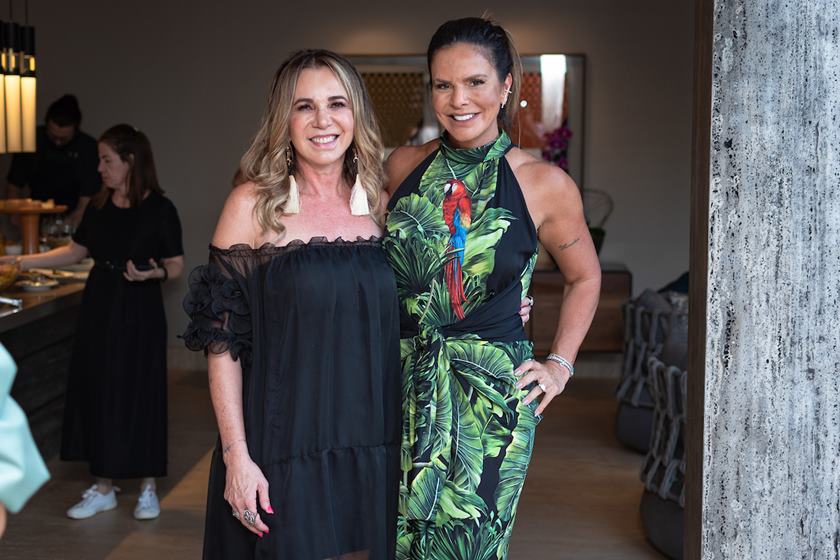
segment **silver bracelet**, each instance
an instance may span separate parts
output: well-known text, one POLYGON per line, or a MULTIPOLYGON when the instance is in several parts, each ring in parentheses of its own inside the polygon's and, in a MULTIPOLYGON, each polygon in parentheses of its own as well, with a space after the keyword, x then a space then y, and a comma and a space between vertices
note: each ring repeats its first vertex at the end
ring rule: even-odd
POLYGON ((554 353, 550 353, 545 360, 555 362, 559 364, 568 370, 571 379, 574 374, 574 368, 573 364, 563 357, 559 355, 554 353))

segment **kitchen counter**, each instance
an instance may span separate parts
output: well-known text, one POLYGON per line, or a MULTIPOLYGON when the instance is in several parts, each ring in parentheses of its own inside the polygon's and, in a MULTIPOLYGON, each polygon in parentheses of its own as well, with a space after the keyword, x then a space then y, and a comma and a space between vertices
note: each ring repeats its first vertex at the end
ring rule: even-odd
POLYGON ((83 291, 85 286, 84 282, 74 282, 66 284, 62 284, 45 292, 28 292, 15 288, 2 292, 2 296, 23 300, 23 306, 18 309, 6 304, 0 304, 0 341, 2 341, 2 333, 49 316, 69 307, 80 305, 83 291))
POLYGON ((18 370, 11 394, 27 414, 33 435, 44 458, 48 460, 57 454, 60 444, 67 374, 72 353, 84 285, 83 281, 60 285, 46 292, 28 292, 17 289, 7 290, 0 295, 23 300, 23 306, 19 309, 0 303, 0 340, 15 360, 18 370))

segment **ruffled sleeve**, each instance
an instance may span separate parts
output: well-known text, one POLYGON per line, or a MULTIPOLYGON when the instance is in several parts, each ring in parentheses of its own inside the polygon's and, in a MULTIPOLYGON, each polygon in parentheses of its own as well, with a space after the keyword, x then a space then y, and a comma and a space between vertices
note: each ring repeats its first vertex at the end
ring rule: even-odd
POLYGON ((195 351, 202 350, 206 353, 221 354, 229 352, 232 359, 241 361, 244 368, 250 365, 252 354, 252 322, 245 281, 241 268, 236 265, 236 255, 219 249, 211 248, 209 263, 194 269, 189 276, 188 285, 188 292, 183 301, 183 308, 190 317, 190 321, 182 337, 187 348, 195 351))

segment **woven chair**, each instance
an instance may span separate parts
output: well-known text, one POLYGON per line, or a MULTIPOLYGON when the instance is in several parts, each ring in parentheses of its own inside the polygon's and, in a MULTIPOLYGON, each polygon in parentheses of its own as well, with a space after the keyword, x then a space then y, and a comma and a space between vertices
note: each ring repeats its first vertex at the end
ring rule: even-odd
POLYGON ((655 403, 654 423, 650 446, 641 471, 641 480, 644 485, 640 507, 642 521, 647 537, 654 546, 669 558, 682 559, 683 525, 685 498, 685 440, 687 372, 682 366, 670 365, 655 357, 650 357, 647 369, 655 403))
POLYGON ((650 357, 659 355, 668 330, 672 306, 666 297, 650 290, 646 290, 637 298, 625 304, 623 308, 625 323, 624 351, 621 377, 616 393, 618 401, 618 409, 616 417, 616 437, 623 445, 644 454, 649 447, 653 417, 654 403, 646 373, 647 364, 650 357))

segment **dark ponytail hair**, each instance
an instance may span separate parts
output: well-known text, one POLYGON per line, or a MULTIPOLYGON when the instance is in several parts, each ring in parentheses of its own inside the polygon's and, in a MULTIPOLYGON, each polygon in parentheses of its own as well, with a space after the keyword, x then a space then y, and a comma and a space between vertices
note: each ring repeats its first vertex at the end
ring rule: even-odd
MULTIPOLYGON (((159 185, 150 142, 145 134, 128 124, 118 124, 105 131, 98 140, 107 145, 117 153, 122 161, 129 163, 130 167, 128 179, 128 196, 131 208, 140 204, 148 192, 156 192, 160 194, 164 192, 159 185)), ((110 196, 109 190, 103 186, 102 190, 96 195, 93 201, 97 208, 102 208, 110 196)))
POLYGON ((509 130, 518 109, 522 77, 521 59, 509 33, 500 25, 488 19, 475 17, 469 17, 445 22, 437 30, 431 38, 427 51, 427 60, 430 73, 433 57, 438 50, 459 43, 471 44, 482 49, 497 72, 500 81, 504 81, 509 73, 512 77, 511 92, 504 107, 499 110, 498 120, 503 129, 509 130))

